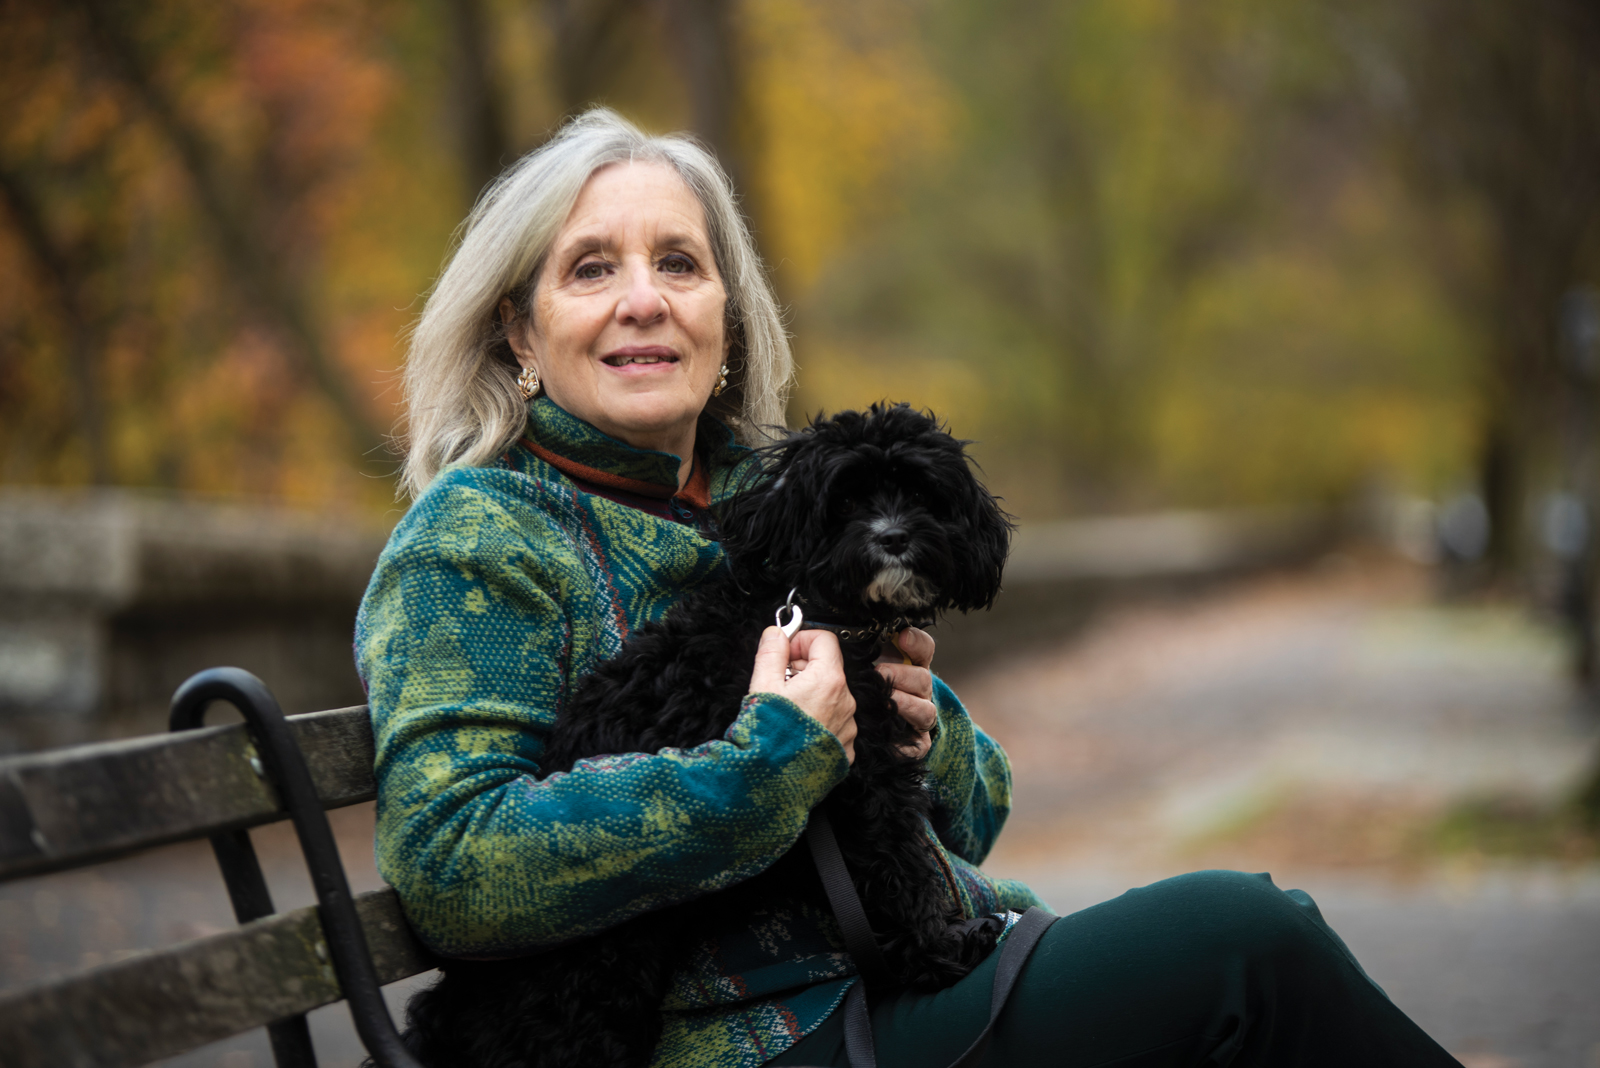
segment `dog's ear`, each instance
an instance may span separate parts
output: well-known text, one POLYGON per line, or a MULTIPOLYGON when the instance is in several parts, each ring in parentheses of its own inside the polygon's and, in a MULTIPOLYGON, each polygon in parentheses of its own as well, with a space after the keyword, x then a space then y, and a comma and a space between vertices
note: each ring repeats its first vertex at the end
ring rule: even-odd
POLYGON ((964 537, 952 540, 952 546, 958 559, 957 580, 947 594, 951 606, 964 612, 980 608, 989 608, 1000 591, 1003 570, 1015 524, 968 466, 971 462, 962 457, 966 476, 948 488, 956 520, 964 529, 964 537))
POLYGON ((768 477, 732 499, 724 508, 720 523, 731 566, 738 577, 755 581, 797 581, 811 556, 810 550, 821 540, 827 477, 826 450, 811 429, 806 429, 763 451, 768 477))

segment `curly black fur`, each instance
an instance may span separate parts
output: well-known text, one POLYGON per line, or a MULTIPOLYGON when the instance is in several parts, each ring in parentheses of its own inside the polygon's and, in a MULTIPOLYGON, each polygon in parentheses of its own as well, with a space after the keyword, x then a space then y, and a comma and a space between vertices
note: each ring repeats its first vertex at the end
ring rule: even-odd
MULTIPOLYGON (((997 594, 1012 526, 969 468, 962 446, 930 417, 898 404, 818 420, 767 452, 769 478, 730 501, 720 517, 729 571, 676 603, 659 622, 637 628, 616 657, 601 664, 576 687, 548 742, 542 772, 564 771, 586 756, 697 745, 722 736, 738 713, 762 630, 794 586, 812 602, 849 610, 857 622, 988 607, 997 594)), ((728 910, 731 896, 755 902, 806 893, 825 905, 822 889, 804 849, 793 849, 764 873, 718 894, 636 918, 606 932, 530 957, 495 962, 447 961, 440 981, 409 1004, 407 1042, 429 1068, 573 1068, 646 1065, 662 1029, 659 1006, 702 909, 728 910)), ((857 705, 858 734, 851 773, 826 800, 842 851, 896 981, 906 987, 937 990, 969 972, 995 944, 993 927, 953 927, 961 917, 925 841, 920 821, 931 814, 921 762, 903 759, 897 747, 914 740, 914 731, 894 709, 891 686, 873 667, 880 650, 871 640, 844 643, 847 677, 857 705)))

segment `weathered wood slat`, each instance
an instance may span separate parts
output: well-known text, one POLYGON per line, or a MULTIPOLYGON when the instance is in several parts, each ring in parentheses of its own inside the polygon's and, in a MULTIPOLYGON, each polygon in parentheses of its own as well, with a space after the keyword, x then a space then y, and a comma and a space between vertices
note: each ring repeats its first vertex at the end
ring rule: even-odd
POLYGON ((288 717, 325 808, 339 807, 372 799, 375 795, 374 765, 375 749, 368 706, 363 705, 288 717))
MULTIPOLYGON (((314 906, 258 920, 231 931, 147 953, 42 986, 0 996, 0 1064, 7 1068, 131 1068, 342 999, 314 906)), ((391 983, 435 966, 404 922, 395 891, 387 889, 357 896, 356 902, 381 984, 391 983)))
MULTIPOLYGON (((0 880, 89 864, 148 847, 285 818, 273 791, 251 765, 255 752, 244 725, 230 725, 45 751, 0 760, 0 880)), ((366 706, 289 717, 326 808, 356 804, 374 797, 372 736, 366 706)))

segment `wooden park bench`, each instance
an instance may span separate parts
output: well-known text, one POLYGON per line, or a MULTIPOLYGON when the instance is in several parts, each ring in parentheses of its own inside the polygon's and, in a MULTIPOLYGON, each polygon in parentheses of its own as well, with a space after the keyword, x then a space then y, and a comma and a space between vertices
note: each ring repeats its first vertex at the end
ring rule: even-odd
MULTIPOLYGON (((0 758, 0 881, 93 865, 151 847, 209 837, 240 927, 0 995, 0 1068, 133 1068, 265 1025, 278 1068, 317 1068, 305 1013, 346 1000, 358 1035, 378 1068, 423 1068, 403 1047, 380 988, 430 969, 438 963, 412 935, 392 887, 353 897, 325 811, 374 798, 374 742, 365 705, 286 718, 262 681, 238 668, 215 668, 188 679, 172 698, 171 733, 0 758), (276 914, 247 828, 291 819, 318 899, 318 905, 276 914), (247 720, 243 725, 203 727, 205 709, 219 699, 235 705, 247 720)), ((872 960, 879 952, 837 846, 820 810, 808 826, 807 839, 846 942, 858 959, 872 960)), ((951 1067, 976 1063, 1029 953, 1054 917, 1034 908, 1020 920, 1000 952, 988 1025, 951 1067)), ((855 985, 846 1001, 846 1041, 852 1063, 874 1064, 863 986, 855 985)))
POLYGON ((0 881, 86 866, 160 845, 208 837, 217 853, 239 928, 131 957, 57 980, 0 994, 0 1067, 11 1068, 131 1068, 265 1025, 279 1068, 316 1068, 305 1012, 347 999, 360 1038, 380 1068, 419 1068, 400 1043, 379 988, 436 966, 409 930, 392 887, 352 897, 325 811, 374 798, 373 740, 366 706, 284 717, 264 683, 243 670, 219 667, 192 677, 173 697, 172 733, 72 747, 0 759, 0 881), (318 905, 275 914, 247 828, 292 818, 317 893, 318 905), (202 727, 205 708, 219 699, 241 710, 247 724, 202 727))

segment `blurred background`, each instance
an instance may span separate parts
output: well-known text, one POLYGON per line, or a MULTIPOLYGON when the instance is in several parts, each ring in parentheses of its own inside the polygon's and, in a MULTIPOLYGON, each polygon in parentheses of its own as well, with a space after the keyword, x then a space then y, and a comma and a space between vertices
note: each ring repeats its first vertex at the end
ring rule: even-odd
MULTIPOLYGON (((483 185, 577 109, 603 101, 653 131, 693 130, 730 169, 788 312, 801 374, 789 418, 888 398, 933 408, 971 448, 1022 527, 1000 606, 940 630, 940 665, 1016 758, 1018 809, 991 869, 1030 878, 1060 910, 1208 864, 1268 871, 1313 893, 1381 985, 1473 1068, 1600 1067, 1600 872, 1595 609, 1600 553, 1600 9, 1583 0, 564 0, 0 0, 0 753, 159 730, 170 690, 192 670, 228 661, 256 670, 293 712, 360 702, 348 635, 366 573, 405 502, 396 499, 398 380, 404 336, 483 185)), ((230 922, 208 856, 175 847, 103 869, 0 887, 0 987, 23 983, 230 922)), ((284 905, 305 902, 291 844, 257 831, 284 905)), ((370 812, 341 816, 350 865, 371 883, 370 812)), ((338 1006, 319 1025, 328 1065, 358 1060, 338 1006)), ((258 1035, 182 1063, 265 1066, 258 1035)))

